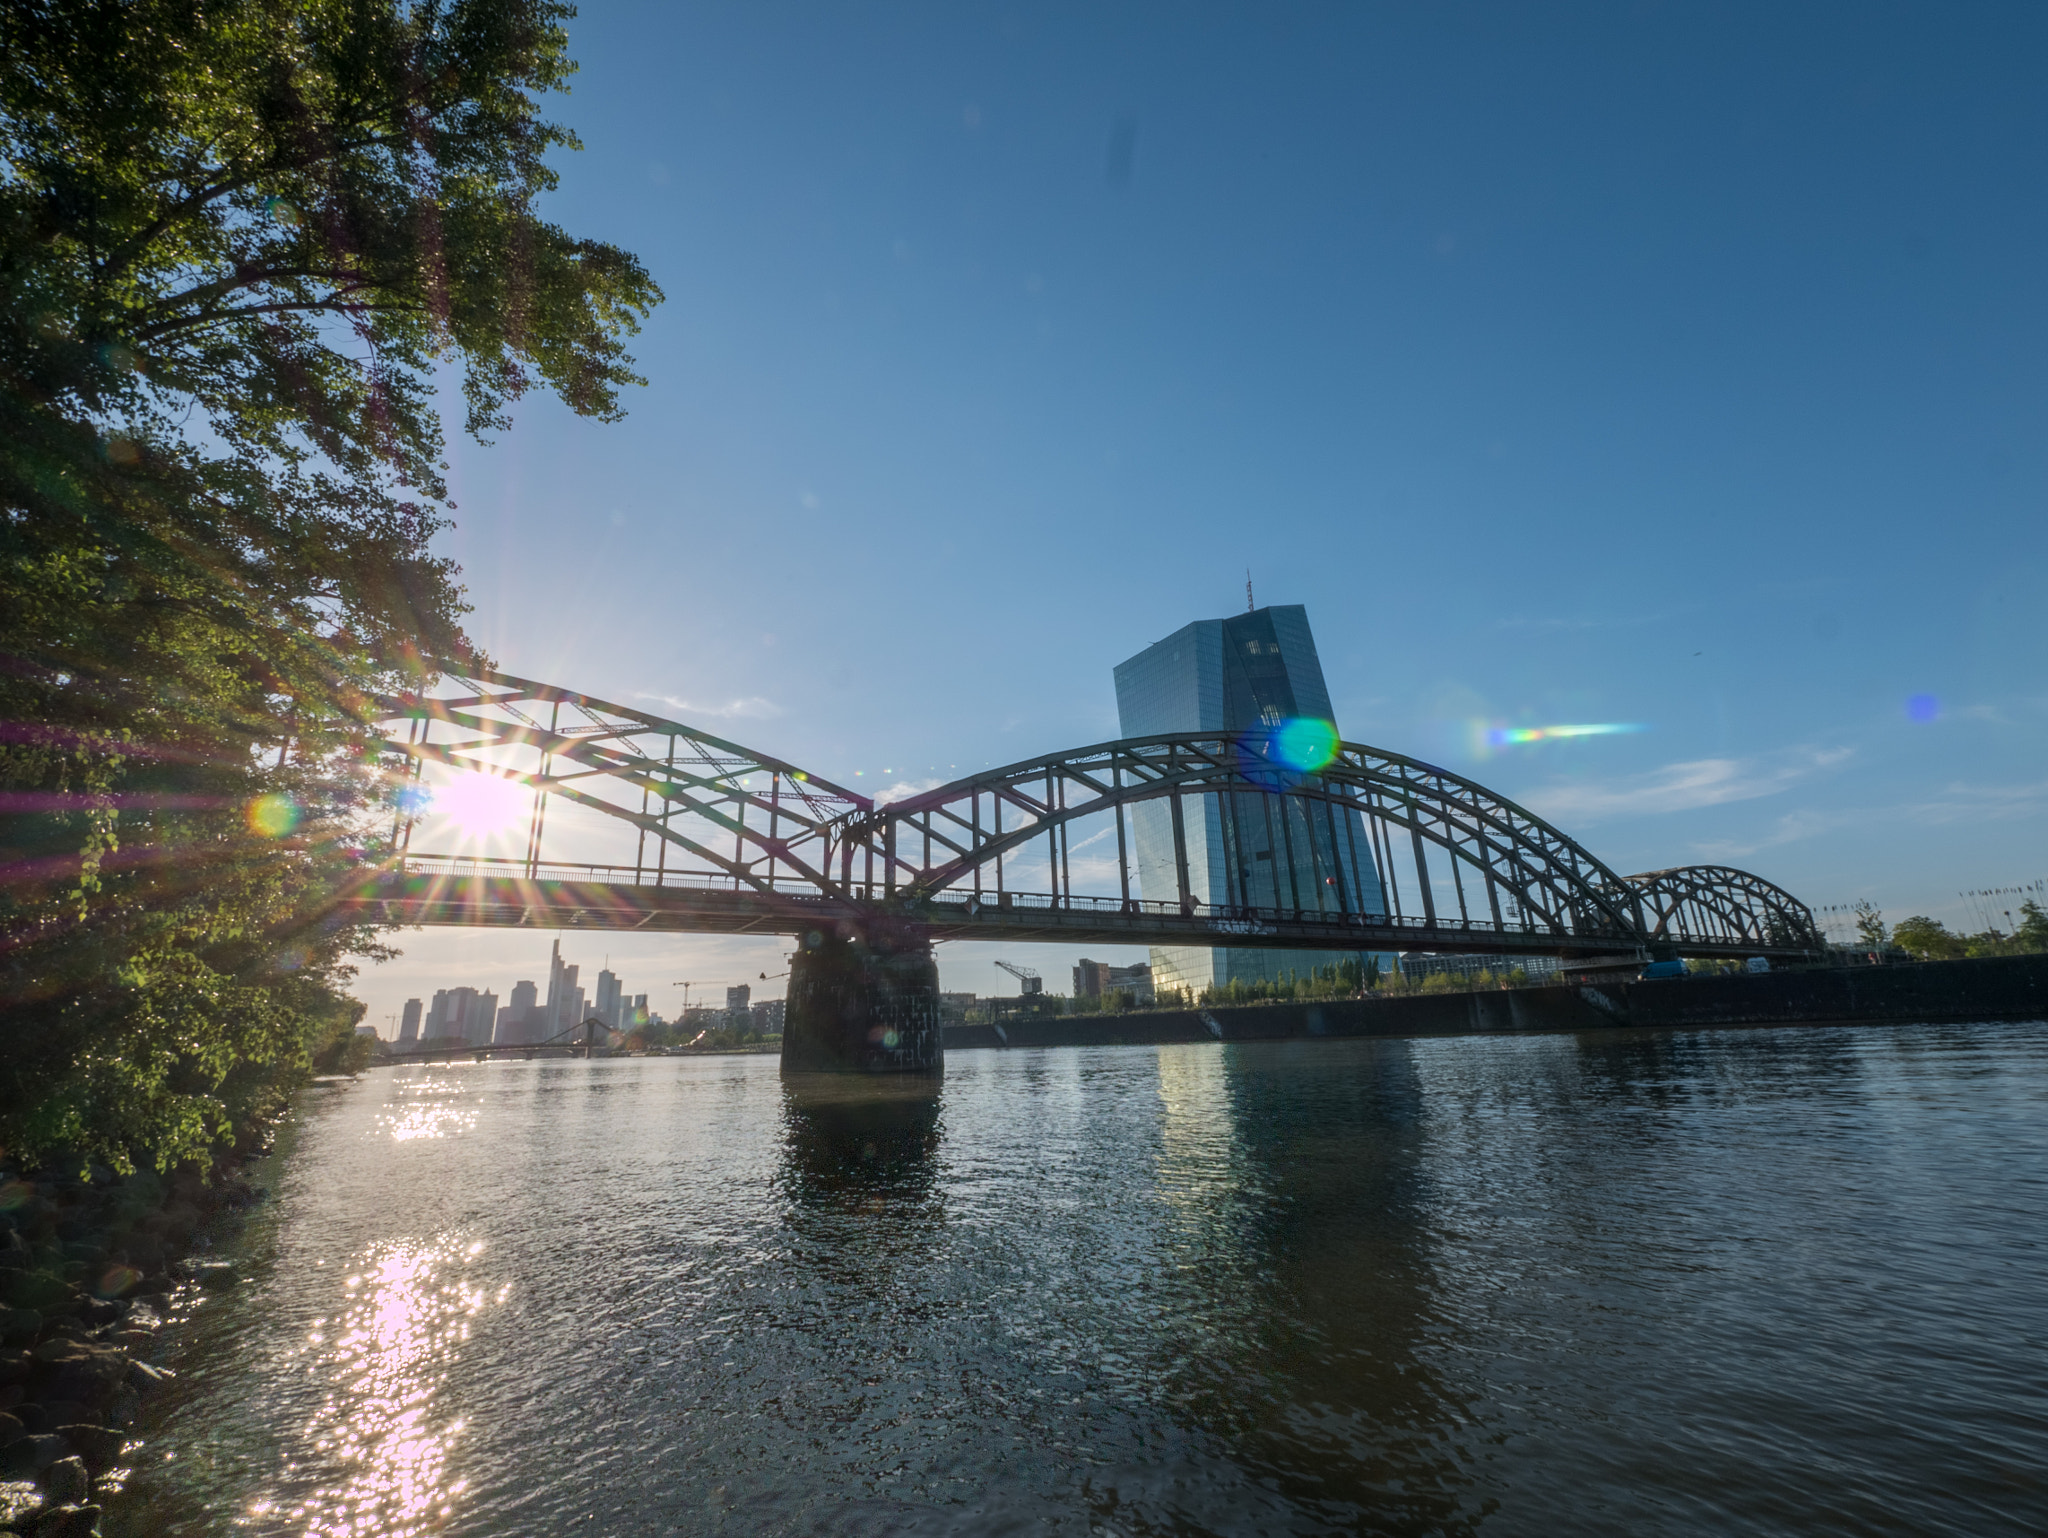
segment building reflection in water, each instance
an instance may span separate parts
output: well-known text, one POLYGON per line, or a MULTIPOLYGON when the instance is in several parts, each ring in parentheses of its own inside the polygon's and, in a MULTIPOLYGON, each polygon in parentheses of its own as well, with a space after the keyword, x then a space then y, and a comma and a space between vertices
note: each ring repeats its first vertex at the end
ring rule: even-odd
MULTIPOLYGON (((1169 1314, 1173 1338, 1159 1342, 1164 1395, 1186 1429, 1221 1450, 1254 1486, 1278 1496, 1291 1521, 1325 1520, 1332 1530, 1457 1533, 1474 1529, 1489 1505, 1471 1488, 1465 1438, 1473 1430, 1468 1406, 1437 1365, 1442 1310, 1432 1257, 1438 1230, 1424 1138, 1424 1086, 1406 1042, 1385 1042, 1330 1055, 1324 1043, 1161 1050, 1158 1193, 1173 1216, 1165 1263, 1179 1293, 1169 1314), (1286 1059, 1320 1051, 1320 1073, 1286 1059)), ((1126 1469, 1095 1503, 1104 1521, 1154 1519, 1180 1502, 1126 1469)))

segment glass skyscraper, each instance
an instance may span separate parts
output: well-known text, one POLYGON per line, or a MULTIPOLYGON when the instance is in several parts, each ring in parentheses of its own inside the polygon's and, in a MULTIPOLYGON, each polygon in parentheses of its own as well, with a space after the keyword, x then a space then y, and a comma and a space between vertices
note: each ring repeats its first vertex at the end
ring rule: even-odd
MULTIPOLYGON (((1330 699, 1303 606, 1265 607, 1231 618, 1195 622, 1118 665, 1114 671, 1121 735, 1128 738, 1197 731, 1260 738, 1296 718, 1335 722, 1330 699)), ((1191 895, 1201 902, 1226 906, 1385 913, 1382 890, 1361 815, 1354 811, 1314 817, 1279 795, 1205 795, 1186 807, 1185 837, 1191 895)), ((1202 988, 1234 982, 1273 981, 1342 959, 1343 953, 1274 949, 1153 947, 1154 988, 1202 988)), ((1178 896, 1170 806, 1156 801, 1132 809, 1141 894, 1170 900, 1178 896)))

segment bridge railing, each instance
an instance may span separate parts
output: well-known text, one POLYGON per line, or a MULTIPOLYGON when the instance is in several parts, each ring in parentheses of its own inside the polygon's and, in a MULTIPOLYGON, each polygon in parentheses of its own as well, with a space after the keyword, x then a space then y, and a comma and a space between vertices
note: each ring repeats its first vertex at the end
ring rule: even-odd
MULTIPOLYGON (((916 909, 933 917, 972 920, 1009 914, 1089 914, 1190 920, 1212 933, 1250 935, 1307 927, 1357 933, 1361 949, 1399 948, 1405 935, 1469 934, 1479 949, 1489 937, 1537 940, 1563 938, 1550 925, 1443 915, 1379 914, 1142 899, 1103 895, 983 890, 957 886, 916 900, 916 909)), ((409 858, 404 865, 406 875, 453 880, 495 879, 704 894, 762 896, 758 887, 741 881, 673 871, 657 872, 619 862, 536 862, 500 857, 479 856, 460 858, 409 858)), ((824 906, 836 901, 798 878, 776 880, 774 896, 824 906)), ((868 905, 907 900, 908 894, 877 883, 854 882, 845 897, 868 905)), ((1727 944, 1725 935, 1668 929, 1658 938, 1670 942, 1727 944)), ((1635 944, 1638 937, 1593 931, 1573 938, 1606 938, 1620 948, 1635 944)))

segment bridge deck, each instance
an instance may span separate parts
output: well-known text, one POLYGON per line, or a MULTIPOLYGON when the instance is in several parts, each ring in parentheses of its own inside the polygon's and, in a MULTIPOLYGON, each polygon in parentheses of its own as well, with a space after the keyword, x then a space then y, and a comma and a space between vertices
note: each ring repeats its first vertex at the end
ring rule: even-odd
MULTIPOLYGON (((517 927, 795 936, 888 913, 916 918, 938 940, 1423 952, 1566 958, 1610 955, 1636 945, 1636 937, 1610 933, 1562 934, 1539 928, 1483 922, 1285 910, 1224 910, 1197 904, 1191 913, 1163 903, 1035 894, 953 894, 912 904, 883 890, 851 900, 812 893, 529 879, 486 874, 404 873, 379 876, 343 901, 342 912, 399 925, 517 927)), ((1804 959, 1807 951, 1673 934, 1657 938, 1689 957, 1804 959)))

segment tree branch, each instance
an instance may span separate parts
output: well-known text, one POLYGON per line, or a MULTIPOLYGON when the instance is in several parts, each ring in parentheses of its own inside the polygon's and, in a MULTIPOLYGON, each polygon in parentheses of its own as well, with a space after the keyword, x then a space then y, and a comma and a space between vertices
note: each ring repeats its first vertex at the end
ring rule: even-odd
MULTIPOLYGON (((373 134, 363 138, 340 141, 318 155, 294 159, 274 153, 266 163, 241 169, 225 166, 214 180, 204 183, 112 251, 94 269, 95 280, 103 282, 121 274, 162 234, 206 205, 236 191, 247 189, 267 177, 290 173, 304 173, 337 158, 367 149, 398 147, 408 142, 406 135, 373 134)), ((449 138, 459 140, 475 136, 450 133, 449 138)))
POLYGON ((153 340, 166 335, 229 323, 248 317, 265 314, 304 313, 371 314, 387 313, 400 314, 416 311, 418 306, 342 301, 338 295, 321 300, 236 307, 230 310, 165 322, 137 335, 139 339, 153 340))

